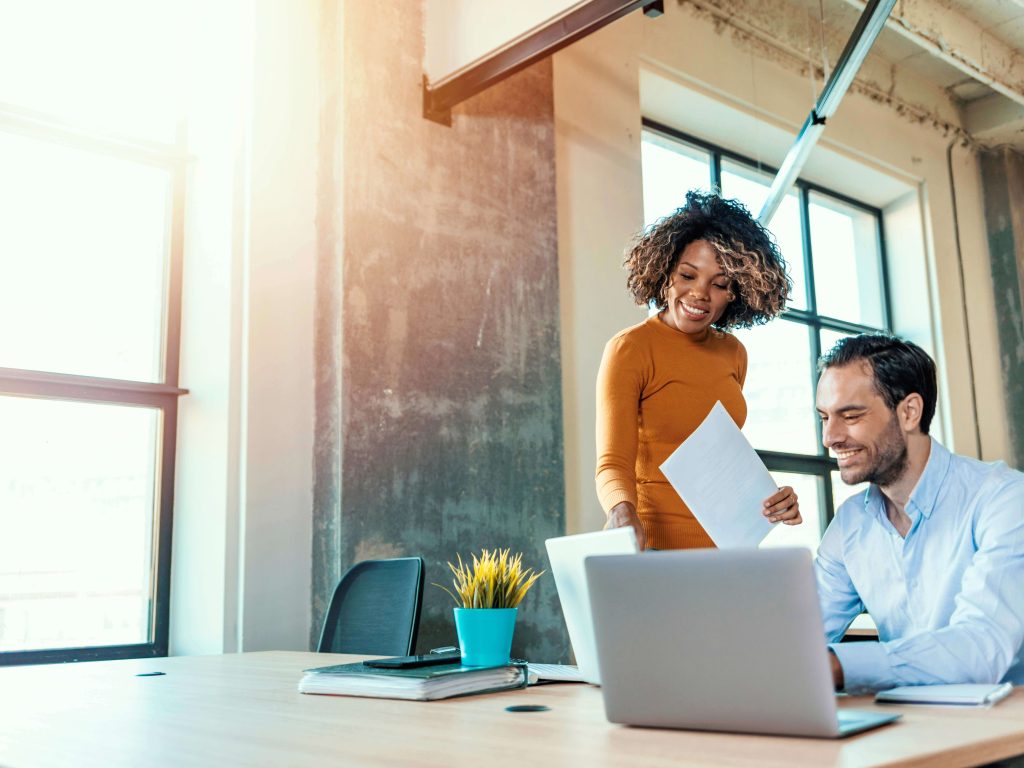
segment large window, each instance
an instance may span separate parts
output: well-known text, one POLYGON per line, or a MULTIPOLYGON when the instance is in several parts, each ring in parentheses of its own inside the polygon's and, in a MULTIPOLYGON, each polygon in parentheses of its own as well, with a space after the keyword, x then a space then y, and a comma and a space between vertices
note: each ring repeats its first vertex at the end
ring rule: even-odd
POLYGON ((115 0, 80 3, 46 0, 18 4, 0 27, 0 329, 0 664, 159 655, 167 653, 171 518, 178 388, 178 354, 185 162, 178 84, 180 28, 173 3, 136 4, 115 0))
MULTIPOLYGON (((765 541, 766 545, 802 545, 815 548, 837 505, 861 488, 843 485, 834 459, 825 452, 814 407, 817 358, 840 338, 853 334, 888 330, 889 319, 881 211, 801 180, 784 200, 769 225, 788 264, 794 287, 787 311, 772 323, 736 333, 748 350, 749 364, 745 390, 749 416, 743 431, 760 454, 779 485, 792 485, 800 496, 804 526, 777 526, 765 541)), ((645 121, 642 148, 645 220, 649 224, 680 206, 688 189, 718 189, 725 196, 741 200, 756 216, 766 198, 776 170, 653 122, 645 121)))

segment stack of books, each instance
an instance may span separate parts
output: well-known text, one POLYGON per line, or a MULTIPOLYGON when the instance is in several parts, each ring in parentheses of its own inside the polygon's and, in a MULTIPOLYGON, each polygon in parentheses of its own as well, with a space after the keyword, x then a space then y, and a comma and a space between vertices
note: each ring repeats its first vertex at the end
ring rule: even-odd
POLYGON ((299 692, 309 694, 363 696, 425 701, 526 687, 528 680, 528 669, 525 662, 493 667, 464 667, 458 661, 446 664, 405 668, 389 668, 369 667, 360 662, 307 669, 298 686, 299 692))

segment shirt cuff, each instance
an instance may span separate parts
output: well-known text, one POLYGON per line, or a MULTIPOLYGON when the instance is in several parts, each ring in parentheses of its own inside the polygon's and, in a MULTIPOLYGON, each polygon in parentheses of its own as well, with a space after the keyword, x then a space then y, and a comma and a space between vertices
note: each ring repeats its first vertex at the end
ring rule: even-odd
POLYGON ((895 685, 895 676, 885 649, 880 642, 849 642, 829 644, 829 648, 837 657, 843 670, 844 685, 843 692, 854 694, 865 693, 890 688, 895 685))
POLYGON ((610 513, 611 509, 621 502, 629 502, 636 510, 637 504, 637 499, 635 491, 632 493, 625 489, 616 489, 604 493, 601 500, 606 516, 610 513))

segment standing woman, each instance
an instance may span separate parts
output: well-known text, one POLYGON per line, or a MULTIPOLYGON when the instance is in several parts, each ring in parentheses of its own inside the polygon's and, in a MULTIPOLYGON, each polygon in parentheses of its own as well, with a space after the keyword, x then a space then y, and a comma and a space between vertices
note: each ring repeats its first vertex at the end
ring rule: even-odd
MULTIPOLYGON (((714 543, 660 471, 660 464, 697 428, 718 400, 741 428, 747 416, 742 390, 747 368, 747 350, 727 329, 763 324, 782 313, 791 287, 782 256, 768 233, 738 201, 690 191, 684 206, 637 235, 627 254, 628 288, 637 305, 656 305, 658 313, 616 335, 606 344, 597 383, 597 493, 608 518, 606 528, 633 526, 641 547, 664 549, 714 547, 714 543)), ((770 520, 795 525, 802 522, 796 493, 788 485, 764 501, 762 513, 770 520)))

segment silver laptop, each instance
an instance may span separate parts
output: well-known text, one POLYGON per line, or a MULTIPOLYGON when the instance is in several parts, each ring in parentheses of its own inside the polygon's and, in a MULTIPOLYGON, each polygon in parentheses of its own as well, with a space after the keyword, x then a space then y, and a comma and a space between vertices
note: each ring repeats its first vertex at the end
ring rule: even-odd
POLYGON ((636 554, 638 550, 634 529, 629 527, 547 539, 545 543, 568 632, 580 675, 587 683, 600 684, 599 671, 591 618, 584 561, 589 555, 636 554))
POLYGON ((588 558, 585 562, 606 715, 611 722, 643 726, 819 737, 841 737, 891 722, 900 715, 837 709, 810 555, 807 549, 699 550, 588 558))

